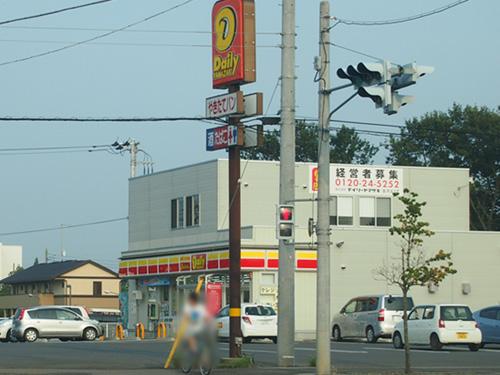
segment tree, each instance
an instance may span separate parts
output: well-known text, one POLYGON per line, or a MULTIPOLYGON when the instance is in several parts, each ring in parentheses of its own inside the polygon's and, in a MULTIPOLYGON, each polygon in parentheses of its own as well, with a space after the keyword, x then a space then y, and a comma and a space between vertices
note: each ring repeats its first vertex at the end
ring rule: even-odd
POLYGON ((386 147, 391 152, 387 160, 389 164, 420 166, 453 167, 469 168, 472 179, 470 186, 470 197, 471 229, 496 231, 500 231, 500 107, 496 110, 492 110, 486 107, 468 106, 463 107, 455 103, 447 112, 430 112, 419 118, 414 118, 406 123, 406 128, 402 129, 400 137, 391 137, 386 147))
MULTIPOLYGON (((346 163, 369 164, 379 149, 368 141, 361 139, 354 129, 343 126, 330 136, 330 161, 337 163, 346 163)), ((296 129, 296 161, 303 162, 317 162, 318 146, 318 127, 313 124, 303 122, 297 122, 296 129)), ((265 160, 279 160, 280 156, 280 134, 279 130, 274 130, 265 134, 264 139, 264 144, 259 147, 246 149, 242 151, 242 158, 246 159, 265 160)))
MULTIPOLYGON (((393 263, 386 263, 374 272, 389 284, 400 288, 403 296, 403 332, 405 355, 405 373, 410 373, 411 369, 410 360, 410 344, 408 334, 408 293, 413 286, 425 286, 430 284, 439 285, 448 275, 457 273, 451 261, 451 254, 440 250, 433 256, 427 257, 423 249, 424 237, 430 237, 435 234, 428 229, 429 223, 420 220, 422 216, 422 209, 427 203, 417 201, 418 194, 405 189, 403 195, 394 194, 404 206, 403 213, 393 216, 398 225, 389 228, 390 235, 398 235, 401 241, 399 257, 395 258, 393 263)), ((393 338, 396 339, 397 332, 393 338)))
MULTIPOLYGON (((10 288, 7 286, 9 285, 1 284, 0 285, 0 296, 9 295, 10 293, 10 288)), ((18 265, 15 270, 11 271, 8 275, 9 277, 20 271, 24 270, 24 268, 22 266, 18 265)))

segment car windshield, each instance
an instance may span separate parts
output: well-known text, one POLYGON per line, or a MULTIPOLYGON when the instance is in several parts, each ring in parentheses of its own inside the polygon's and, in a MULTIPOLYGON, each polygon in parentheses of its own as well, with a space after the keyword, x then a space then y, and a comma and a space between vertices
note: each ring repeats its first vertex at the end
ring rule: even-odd
POLYGON ((474 321, 471 311, 468 306, 442 306, 440 309, 440 316, 442 320, 447 321, 456 321, 460 320, 465 321, 474 321))
POLYGON ((246 315, 257 316, 272 316, 276 315, 276 313, 272 307, 268 306, 250 306, 245 308, 245 313, 246 315))
MULTIPOLYGON (((403 309, 403 297, 396 297, 388 296, 390 297, 385 297, 384 302, 385 310, 394 311, 402 311, 403 309)), ((411 297, 408 297, 408 311, 412 309, 415 306, 411 297)))

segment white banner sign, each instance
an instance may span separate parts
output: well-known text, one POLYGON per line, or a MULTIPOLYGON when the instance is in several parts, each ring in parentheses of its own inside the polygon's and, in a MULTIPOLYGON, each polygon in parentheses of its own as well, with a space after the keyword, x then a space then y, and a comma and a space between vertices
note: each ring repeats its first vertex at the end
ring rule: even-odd
MULTIPOLYGON (((347 195, 390 195, 403 192, 403 170, 399 168, 355 165, 330 165, 330 195, 344 194, 347 195)), ((318 191, 318 168, 311 165, 309 173, 309 191, 313 193, 318 191)))
POLYGON ((206 100, 206 118, 218 118, 236 114, 243 114, 245 109, 244 106, 243 93, 240 91, 231 93, 208 98, 206 100))

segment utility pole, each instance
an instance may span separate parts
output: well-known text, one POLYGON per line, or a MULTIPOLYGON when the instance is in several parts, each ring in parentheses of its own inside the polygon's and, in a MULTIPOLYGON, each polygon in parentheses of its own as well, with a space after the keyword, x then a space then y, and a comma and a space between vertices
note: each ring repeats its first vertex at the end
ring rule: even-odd
MULTIPOLYGON (((240 188, 240 145, 229 147, 229 254, 230 262, 229 269, 230 309, 229 313, 230 319, 230 334, 229 351, 230 357, 241 357, 242 336, 241 329, 241 265, 240 261, 241 257, 241 211, 240 188)), ((229 125, 234 125, 241 126, 238 118, 230 117, 228 121, 229 125)), ((239 91, 239 85, 234 85, 229 88, 230 93, 239 91)))
POLYGON ((137 158, 138 148, 139 142, 135 141, 136 140, 131 140, 130 143, 130 176, 131 178, 136 177, 137 169, 137 158))
MULTIPOLYGON (((283 0, 282 11, 282 54, 281 61, 282 65, 281 86, 281 117, 280 140, 280 189, 279 200, 280 204, 293 204, 295 197, 295 62, 295 0, 283 0)), ((295 266, 295 250, 294 240, 279 240, 278 300, 278 367, 290 367, 294 365, 295 315, 294 289, 295 266)))
POLYGON ((329 130, 330 102, 328 90, 330 86, 330 49, 329 26, 330 22, 329 1, 320 1, 320 34, 319 51, 320 61, 319 82, 319 131, 318 154, 318 200, 317 237, 318 241, 317 258, 317 307, 316 330, 316 375, 331 375, 330 335, 330 272, 331 268, 330 257, 329 209, 330 181, 330 134, 329 130))

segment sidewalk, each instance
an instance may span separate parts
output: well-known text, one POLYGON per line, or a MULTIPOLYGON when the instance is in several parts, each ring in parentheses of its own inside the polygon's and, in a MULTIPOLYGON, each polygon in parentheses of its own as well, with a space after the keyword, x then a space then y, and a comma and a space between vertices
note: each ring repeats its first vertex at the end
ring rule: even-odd
MULTIPOLYGON (((61 375, 65 374, 78 375, 152 375, 179 375, 184 374, 179 370, 152 369, 120 370, 92 370, 48 369, 41 370, 25 369, 10 369, 4 370, 0 369, 0 374, 25 374, 48 375, 61 375)), ((249 369, 214 369, 211 374, 216 375, 278 375, 292 374, 293 375, 315 375, 314 368, 290 368, 286 369, 257 367, 249 369)), ((331 375, 402 375, 403 371, 388 370, 384 371, 362 370, 358 369, 354 370, 341 370, 333 371, 331 375)), ((430 374, 435 375, 473 375, 500 374, 500 372, 496 372, 477 370, 478 371, 464 370, 465 371, 440 372, 429 371, 427 372, 412 372, 413 375, 426 375, 430 374)), ((190 374, 196 375, 200 373, 194 370, 190 374)))

